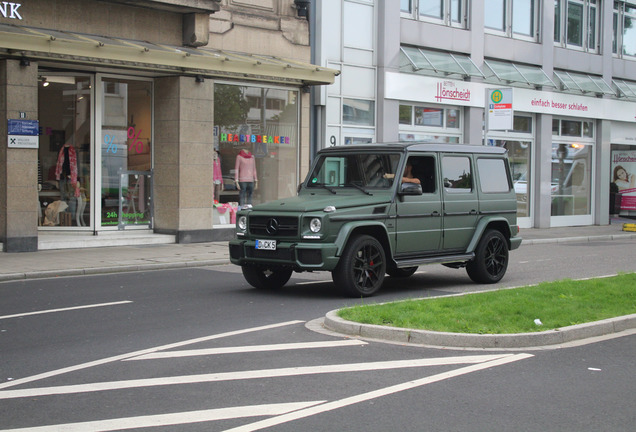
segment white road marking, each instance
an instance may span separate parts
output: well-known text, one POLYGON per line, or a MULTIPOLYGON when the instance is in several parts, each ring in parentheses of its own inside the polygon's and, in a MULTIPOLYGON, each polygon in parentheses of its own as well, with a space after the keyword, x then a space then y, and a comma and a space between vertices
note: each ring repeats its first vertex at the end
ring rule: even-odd
POLYGON ((125 361, 145 360, 156 359, 166 359, 196 356, 204 356, 224 354, 263 352, 287 350, 310 349, 318 349, 336 347, 354 346, 367 345, 367 342, 355 339, 349 339, 345 340, 300 343, 293 343, 265 345, 243 346, 215 348, 194 350, 159 352, 126 359, 125 361))
POLYGON ((284 414, 280 416, 260 421, 250 424, 227 430, 223 432, 250 432, 268 428, 285 423, 319 414, 362 402, 422 386, 458 376, 533 357, 531 354, 518 354, 507 356, 499 356, 500 358, 465 367, 451 371, 396 385, 331 402, 284 414))
POLYGON ((11 387, 75 371, 126 359, 129 358, 164 350, 168 350, 202 342, 253 332, 272 329, 305 322, 296 320, 280 323, 256 327, 197 338, 165 345, 129 353, 106 358, 64 368, 10 381, 4 383, 0 383, 0 389, 11 387))
POLYGON ((133 303, 132 301, 120 301, 118 302, 113 302, 97 304, 88 305, 72 307, 46 310, 25 313, 10 315, 0 316, 0 320, 2 319, 6 319, 22 317, 35 315, 52 313, 83 309, 92 308, 104 307, 109 306, 133 303))
POLYGON ((305 402, 270 404, 213 409, 178 413, 143 416, 64 424, 14 429, 7 429, 0 432, 57 432, 61 431, 68 432, 86 432, 109 431, 167 426, 205 422, 250 417, 280 415, 326 402, 324 401, 310 401, 305 402))
POLYGON ((376 362, 342 364, 257 370, 180 376, 92 383, 83 384, 0 391, 0 400, 33 397, 126 389, 159 386, 193 384, 240 380, 271 378, 335 373, 371 371, 444 365, 480 363, 511 357, 510 354, 463 356, 376 362))

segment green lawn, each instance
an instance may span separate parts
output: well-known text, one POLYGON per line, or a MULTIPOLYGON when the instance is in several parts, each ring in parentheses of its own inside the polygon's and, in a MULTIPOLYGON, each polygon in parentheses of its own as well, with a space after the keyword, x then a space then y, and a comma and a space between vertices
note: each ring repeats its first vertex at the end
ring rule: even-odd
POLYGON ((611 277, 582 280, 566 280, 542 283, 538 285, 440 298, 412 300, 383 304, 355 306, 338 311, 338 316, 346 320, 363 323, 397 327, 449 332, 483 334, 500 334, 534 332, 542 331, 636 313, 636 272, 611 277), (535 323, 536 318, 541 321, 541 326, 535 323))

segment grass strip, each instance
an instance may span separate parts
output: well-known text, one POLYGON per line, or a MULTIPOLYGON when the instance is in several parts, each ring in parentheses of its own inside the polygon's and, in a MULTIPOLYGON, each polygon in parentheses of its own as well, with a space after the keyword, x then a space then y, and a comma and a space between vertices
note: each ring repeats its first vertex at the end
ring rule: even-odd
POLYGON ((636 313, 636 272, 617 276, 582 280, 567 279, 530 286, 439 298, 409 300, 383 304, 360 305, 338 311, 338 316, 346 320, 362 323, 406 328, 459 333, 486 334, 502 334, 538 332, 636 313), (534 323, 538 319, 541 325, 534 323))

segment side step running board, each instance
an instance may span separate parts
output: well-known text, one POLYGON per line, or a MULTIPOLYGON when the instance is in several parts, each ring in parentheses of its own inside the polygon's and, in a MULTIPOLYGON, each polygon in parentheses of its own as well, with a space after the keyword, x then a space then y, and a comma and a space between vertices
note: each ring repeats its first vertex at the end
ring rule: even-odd
POLYGON ((410 267, 429 264, 439 264, 459 262, 465 262, 473 259, 475 255, 473 252, 468 254, 463 254, 442 256, 421 258, 417 258, 399 259, 395 260, 397 267, 400 268, 410 267))

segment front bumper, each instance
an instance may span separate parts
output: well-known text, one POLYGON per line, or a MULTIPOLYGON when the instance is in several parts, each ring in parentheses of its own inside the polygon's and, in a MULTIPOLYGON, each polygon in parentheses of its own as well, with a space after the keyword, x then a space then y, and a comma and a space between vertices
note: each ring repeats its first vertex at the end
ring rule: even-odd
POLYGON ((242 239, 236 239, 229 242, 229 253, 231 263, 239 265, 263 265, 292 268, 297 271, 316 271, 321 270, 332 271, 339 261, 336 255, 338 249, 336 245, 331 243, 312 243, 281 241, 277 242, 276 250, 266 250, 256 249, 254 240, 242 239))

